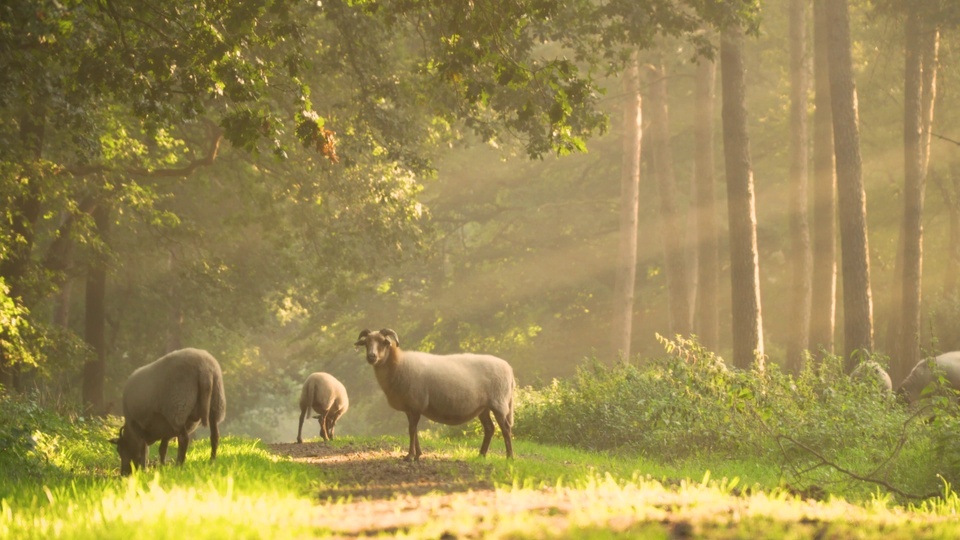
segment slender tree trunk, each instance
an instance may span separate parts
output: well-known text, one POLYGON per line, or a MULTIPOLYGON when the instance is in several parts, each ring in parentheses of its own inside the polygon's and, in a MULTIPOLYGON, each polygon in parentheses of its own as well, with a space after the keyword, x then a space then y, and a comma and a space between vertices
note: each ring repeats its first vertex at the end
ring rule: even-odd
POLYGON ((922 109, 921 124, 921 135, 922 172, 925 177, 929 166, 931 139, 934 116, 934 108, 937 91, 937 75, 938 71, 940 35, 939 28, 925 20, 921 37, 922 57, 921 56, 922 74, 921 105, 922 109))
POLYGON ((718 302, 719 280, 719 220, 717 216, 714 171, 714 111, 716 64, 713 60, 701 59, 697 69, 696 100, 696 115, 699 119, 695 127, 695 164, 698 243, 698 264, 697 331, 703 345, 714 352, 719 349, 719 306, 718 302))
POLYGON ((745 100, 745 70, 743 62, 743 30, 736 26, 725 29, 721 37, 722 118, 729 221, 732 296, 733 360, 735 367, 743 369, 757 368, 762 370, 764 366, 764 354, 761 312, 754 184, 747 128, 745 100))
POLYGON ((903 271, 902 278, 902 331, 898 357, 895 363, 893 380, 902 381, 910 370, 920 359, 920 338, 922 263, 922 216, 924 200, 925 180, 923 176, 923 157, 921 147, 922 83, 921 16, 916 12, 908 14, 905 29, 904 103, 903 145, 904 153, 903 271))
POLYGON ((830 88, 833 119, 842 261, 845 356, 845 371, 850 373, 856 365, 858 351, 869 352, 873 351, 873 329, 869 255, 866 216, 866 199, 863 183, 856 92, 852 66, 849 10, 847 0, 827 1, 830 52, 829 56, 830 88))
POLYGON ((653 160, 653 175, 656 180, 660 202, 661 230, 669 303, 670 325, 669 331, 672 336, 677 334, 686 336, 690 334, 691 321, 689 301, 686 253, 684 242, 683 219, 677 208, 675 180, 670 143, 666 72, 662 62, 658 61, 656 65, 649 66, 649 83, 650 93, 644 103, 644 108, 649 110, 648 116, 650 123, 648 128, 650 149, 653 160))
MULTIPOLYGON (((94 357, 86 362, 83 368, 82 396, 85 409, 88 413, 99 414, 105 413, 104 402, 104 385, 106 346, 105 340, 107 261, 105 254, 97 257, 88 271, 86 286, 85 311, 85 340, 93 351, 94 357)), ((109 225, 109 210, 104 202, 94 210, 93 215, 98 234, 102 241, 106 242, 109 225)))
POLYGON ((826 0, 814 0, 814 61, 815 83, 814 147, 813 255, 810 344, 812 349, 833 353, 836 310, 837 269, 836 254, 836 183, 828 60, 827 23, 825 11, 826 0))
POLYGON ((640 158, 642 132, 641 127, 641 102, 638 67, 635 55, 626 67, 623 83, 625 96, 623 110, 624 123, 623 142, 623 153, 621 175, 620 230, 619 254, 614 295, 614 345, 622 358, 630 358, 633 320, 632 322, 636 268, 639 200, 640 158))
POLYGON ((792 250, 792 328, 793 332, 787 349, 787 364, 790 371, 797 374, 802 367, 803 356, 809 345, 812 292, 812 259, 808 212, 808 126, 807 115, 809 79, 808 75, 807 36, 807 12, 805 0, 790 0, 790 41, 791 105, 790 109, 791 127, 791 159, 790 172, 793 196, 790 212, 790 225, 792 250))

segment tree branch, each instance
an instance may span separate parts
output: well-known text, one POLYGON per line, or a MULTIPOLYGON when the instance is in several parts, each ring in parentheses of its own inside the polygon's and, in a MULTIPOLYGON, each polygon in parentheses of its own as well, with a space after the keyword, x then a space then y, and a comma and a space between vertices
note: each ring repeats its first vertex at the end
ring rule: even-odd
POLYGON ((207 155, 193 161, 182 167, 158 169, 149 169, 137 167, 127 167, 115 168, 104 165, 92 165, 68 167, 61 170, 59 174, 68 174, 74 176, 83 176, 100 173, 118 173, 130 176, 149 177, 187 177, 200 167, 211 166, 214 162, 218 154, 220 144, 223 138, 223 134, 218 132, 213 138, 207 155))
POLYGON ((960 141, 954 140, 945 136, 935 133, 931 132, 931 135, 937 138, 954 144, 960 146, 960 141))

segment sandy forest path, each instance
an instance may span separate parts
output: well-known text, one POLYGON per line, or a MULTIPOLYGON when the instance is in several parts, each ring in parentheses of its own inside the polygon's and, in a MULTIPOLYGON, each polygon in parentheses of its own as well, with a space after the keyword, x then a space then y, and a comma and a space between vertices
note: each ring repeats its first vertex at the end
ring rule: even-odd
MULTIPOLYGON (((697 536, 736 538, 739 518, 750 513, 750 502, 740 497, 715 494, 704 499, 702 494, 667 488, 652 489, 600 484, 589 489, 576 489, 544 487, 535 489, 497 488, 475 465, 441 453, 428 451, 419 464, 401 461, 403 451, 391 442, 380 442, 332 446, 319 442, 300 443, 281 443, 268 445, 273 452, 318 467, 318 484, 313 486, 318 502, 313 524, 320 531, 328 531, 337 537, 408 536, 419 538, 467 538, 510 537, 560 538, 581 536, 585 531, 604 531, 601 535, 682 538, 697 536)), ((786 526, 796 533, 816 535, 819 520, 803 520, 804 503, 785 519, 794 522, 786 526)))
POLYGON ((558 516, 563 513, 561 506, 570 504, 546 495, 535 497, 529 490, 522 494, 495 490, 491 480, 479 476, 470 465, 439 453, 430 452, 418 463, 404 462, 398 448, 391 444, 350 444, 337 448, 319 442, 281 443, 268 445, 273 452, 321 468, 321 477, 327 480, 316 494, 322 507, 337 505, 334 512, 318 511, 315 526, 345 536, 366 536, 404 532, 426 525, 435 531, 431 536, 445 538, 484 538, 499 519, 493 516, 518 515, 530 512, 558 516))

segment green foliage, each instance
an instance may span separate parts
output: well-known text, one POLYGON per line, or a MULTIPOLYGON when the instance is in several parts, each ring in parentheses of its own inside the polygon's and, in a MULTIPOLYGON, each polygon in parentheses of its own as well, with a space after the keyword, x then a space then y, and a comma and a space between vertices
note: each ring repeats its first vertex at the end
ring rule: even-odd
POLYGON ((583 364, 572 381, 557 381, 541 389, 526 388, 520 393, 515 434, 539 441, 598 450, 627 450, 658 459, 683 460, 705 456, 748 459, 779 465, 784 481, 794 487, 856 483, 867 479, 859 490, 873 490, 871 481, 884 482, 902 492, 920 495, 929 493, 941 475, 951 481, 960 470, 956 451, 957 409, 941 406, 934 422, 926 424, 871 383, 844 377, 840 358, 828 357, 819 365, 810 362, 797 378, 781 373, 773 363, 765 373, 729 371, 718 358, 692 341, 680 339, 664 342, 674 356, 637 365, 622 362, 610 368, 593 359, 583 364), (862 478, 839 473, 841 468, 862 478))
POLYGON ((5 449, 0 454, 0 498, 8 496, 22 482, 49 482, 71 477, 79 472, 92 472, 102 475, 106 469, 117 469, 112 459, 115 450, 107 441, 109 437, 114 436, 118 425, 116 418, 83 417, 74 413, 60 414, 43 405, 40 395, 16 396, 4 391, 0 396, 0 445, 5 449))

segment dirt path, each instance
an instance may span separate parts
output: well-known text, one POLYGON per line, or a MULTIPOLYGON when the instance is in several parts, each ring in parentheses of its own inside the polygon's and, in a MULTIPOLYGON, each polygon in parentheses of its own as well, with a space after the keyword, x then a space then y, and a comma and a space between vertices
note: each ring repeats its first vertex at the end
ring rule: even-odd
POLYGON ((604 536, 686 538, 738 538, 780 536, 846 538, 855 530, 860 538, 881 538, 884 524, 872 523, 873 535, 860 528, 871 520, 863 508, 842 504, 824 506, 814 501, 788 500, 775 501, 759 496, 737 496, 692 485, 666 487, 659 484, 640 486, 610 482, 584 488, 498 489, 468 464, 440 454, 429 454, 419 463, 403 462, 397 446, 387 443, 353 444, 337 448, 316 442, 300 444, 269 444, 272 451, 318 467, 318 506, 313 522, 317 532, 345 538, 385 535, 440 539, 506 537, 560 538, 600 532, 604 536))

